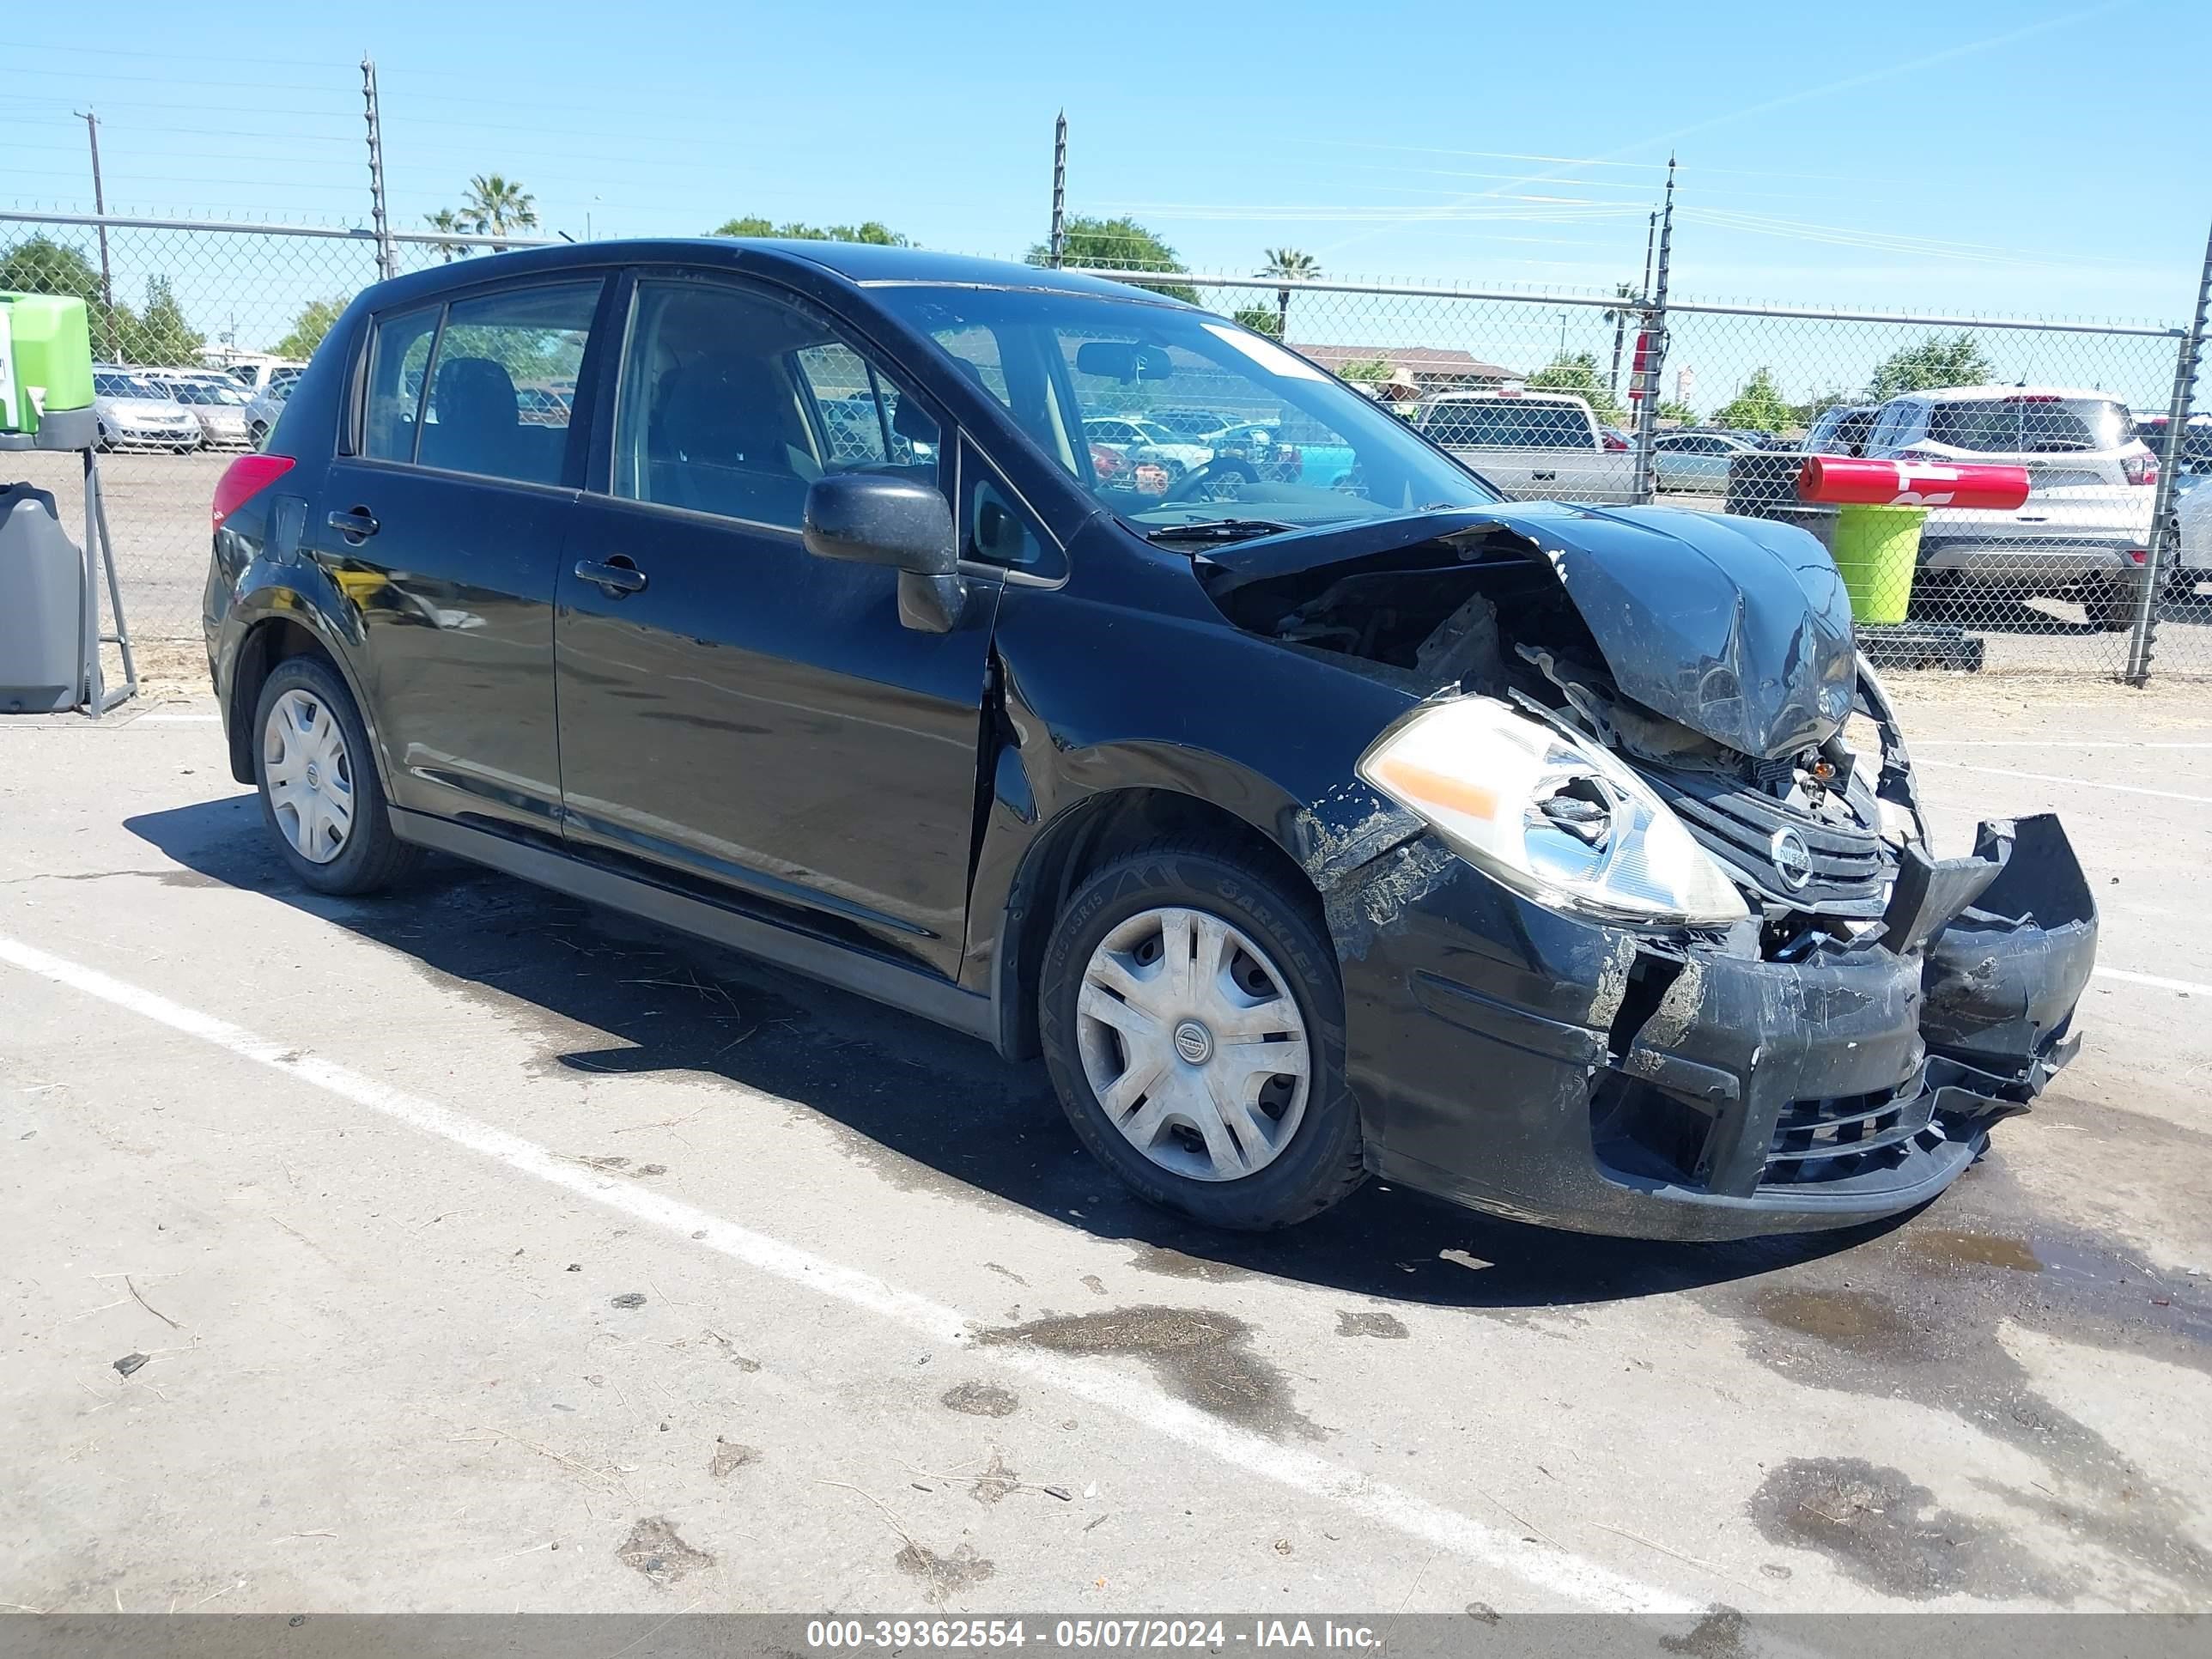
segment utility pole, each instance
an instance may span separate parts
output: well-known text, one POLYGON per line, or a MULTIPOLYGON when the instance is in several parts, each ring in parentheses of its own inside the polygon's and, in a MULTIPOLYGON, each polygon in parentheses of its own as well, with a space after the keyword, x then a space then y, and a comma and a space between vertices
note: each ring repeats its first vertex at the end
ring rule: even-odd
POLYGON ((1661 382, 1666 353, 1666 302, 1669 275, 1675 160, 1670 155, 1658 233, 1656 288, 1647 288, 1648 307, 1644 316, 1643 365, 1635 448, 1635 492, 1638 501, 1649 504, 1656 490, 1654 463, 1661 382))
POLYGON ((1063 108, 1057 115, 1055 125, 1050 222, 1048 246, 1050 264, 1056 269, 1064 264, 1066 247, 1065 195, 1067 130, 1067 120, 1063 108))
POLYGON ((102 297, 102 336, 108 361, 118 361, 109 242, 106 221, 103 179, 97 135, 98 118, 92 108, 77 113, 87 121, 98 230, 102 297))
POLYGON ((376 72, 373 60, 365 54, 362 64, 372 200, 373 227, 376 243, 379 277, 388 280, 398 273, 387 217, 376 72))

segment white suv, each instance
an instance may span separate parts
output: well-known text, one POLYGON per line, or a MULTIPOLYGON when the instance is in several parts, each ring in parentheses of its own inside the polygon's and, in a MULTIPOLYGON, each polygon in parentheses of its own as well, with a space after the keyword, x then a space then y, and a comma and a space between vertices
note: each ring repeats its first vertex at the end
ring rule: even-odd
POLYGON ((2028 500, 2015 511, 1935 507, 1924 525, 1919 564, 1934 593, 1967 585, 2000 585, 2015 594, 2061 593, 2079 597, 2093 623, 2112 629, 2129 626, 2147 573, 2158 464, 2124 402, 2106 392, 2073 388, 1990 385, 1914 392, 1881 404, 1863 450, 1869 459, 1915 459, 1938 464, 1996 464, 2026 467, 2031 478, 2028 500))

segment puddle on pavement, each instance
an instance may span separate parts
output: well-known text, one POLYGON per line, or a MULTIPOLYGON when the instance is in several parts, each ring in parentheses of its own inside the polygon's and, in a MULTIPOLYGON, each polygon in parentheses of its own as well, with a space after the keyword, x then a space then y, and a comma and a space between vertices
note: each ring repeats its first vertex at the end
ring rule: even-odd
POLYGON ((1152 1245, 1139 1249, 1127 1264, 1141 1272, 1165 1277, 1207 1283, 1231 1282, 1257 1277, 1251 1270, 1228 1263, 1193 1255, 1164 1246, 1152 1245))
POLYGON ((1899 1237, 1899 1248, 1908 1266, 1923 1264, 1936 1268, 1998 1267, 2027 1273, 2041 1273, 2046 1265, 2032 1243, 2024 1238, 1936 1228, 1908 1228, 1899 1237))
POLYGON ((1933 1493, 1898 1470, 1856 1459, 1791 1460, 1770 1472, 1747 1507, 1750 1517, 1770 1542, 1817 1551, 1855 1580, 1891 1597, 1917 1601, 1953 1595, 2068 1601, 2075 1592, 2071 1583, 2054 1577, 2002 1531, 1935 1506, 1933 1493))
POLYGON ((1887 1297, 1857 1290, 1820 1290, 1772 1286, 1759 1291, 1751 1300, 1752 1310, 1765 1322, 1865 1358, 1918 1364, 1933 1357, 1931 1346, 1922 1330, 1887 1297))
POLYGON ((1135 1306, 1081 1316, 1058 1316, 980 1333, 975 1340, 983 1346, 1019 1344, 1079 1357, 1127 1356, 1142 1359, 1171 1393, 1203 1411, 1279 1438, 1289 1433, 1318 1439, 1322 1430, 1294 1408, 1287 1384, 1280 1373, 1250 1351, 1251 1328, 1243 1321, 1217 1312, 1161 1306, 1135 1306))

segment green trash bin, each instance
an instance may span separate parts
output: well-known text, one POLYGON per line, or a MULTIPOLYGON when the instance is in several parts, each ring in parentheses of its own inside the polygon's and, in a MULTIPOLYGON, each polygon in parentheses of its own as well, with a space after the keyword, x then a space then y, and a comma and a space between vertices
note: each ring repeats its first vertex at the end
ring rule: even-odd
POLYGON ((1851 600, 1854 621, 1860 625, 1899 623, 1906 621, 1926 507, 1848 503, 1838 509, 1830 550, 1851 600))

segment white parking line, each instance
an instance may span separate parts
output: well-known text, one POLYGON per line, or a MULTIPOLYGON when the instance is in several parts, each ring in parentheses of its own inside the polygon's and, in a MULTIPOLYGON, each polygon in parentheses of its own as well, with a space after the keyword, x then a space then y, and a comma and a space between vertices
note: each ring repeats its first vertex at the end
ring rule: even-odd
POLYGON ((1910 745, 1916 750, 1936 747, 2013 747, 2089 750, 2212 750, 2212 741, 2055 740, 2035 738, 1999 739, 1954 739, 1915 738, 1910 745))
POLYGON ((2152 988, 2172 991, 2185 994, 2212 996, 2212 985, 2100 966, 2094 969, 2094 975, 2152 988))
POLYGON ((2004 769, 1973 765, 1960 762, 1923 757, 1919 763, 1995 776, 2065 784, 2084 788, 2161 798, 2212 805, 2212 797, 2196 795, 2124 784, 2004 769))
POLYGON ((218 723, 222 716, 216 714, 150 713, 137 717, 131 724, 205 723, 218 723))
POLYGON ((1280 1486, 1334 1504, 1431 1547, 1509 1573, 1533 1587, 1581 1606, 1607 1611, 1688 1614, 1705 1603, 1647 1585, 1570 1552, 1541 1547, 1315 1455, 1284 1447, 1215 1419, 1139 1380, 1032 1350, 973 1345, 966 1315, 869 1274, 659 1194, 582 1169, 516 1135, 22 942, 0 936, 0 960, 223 1049, 373 1111, 763 1272, 896 1322, 927 1338, 1006 1367, 1115 1413, 1146 1432, 1181 1443, 1280 1486))

